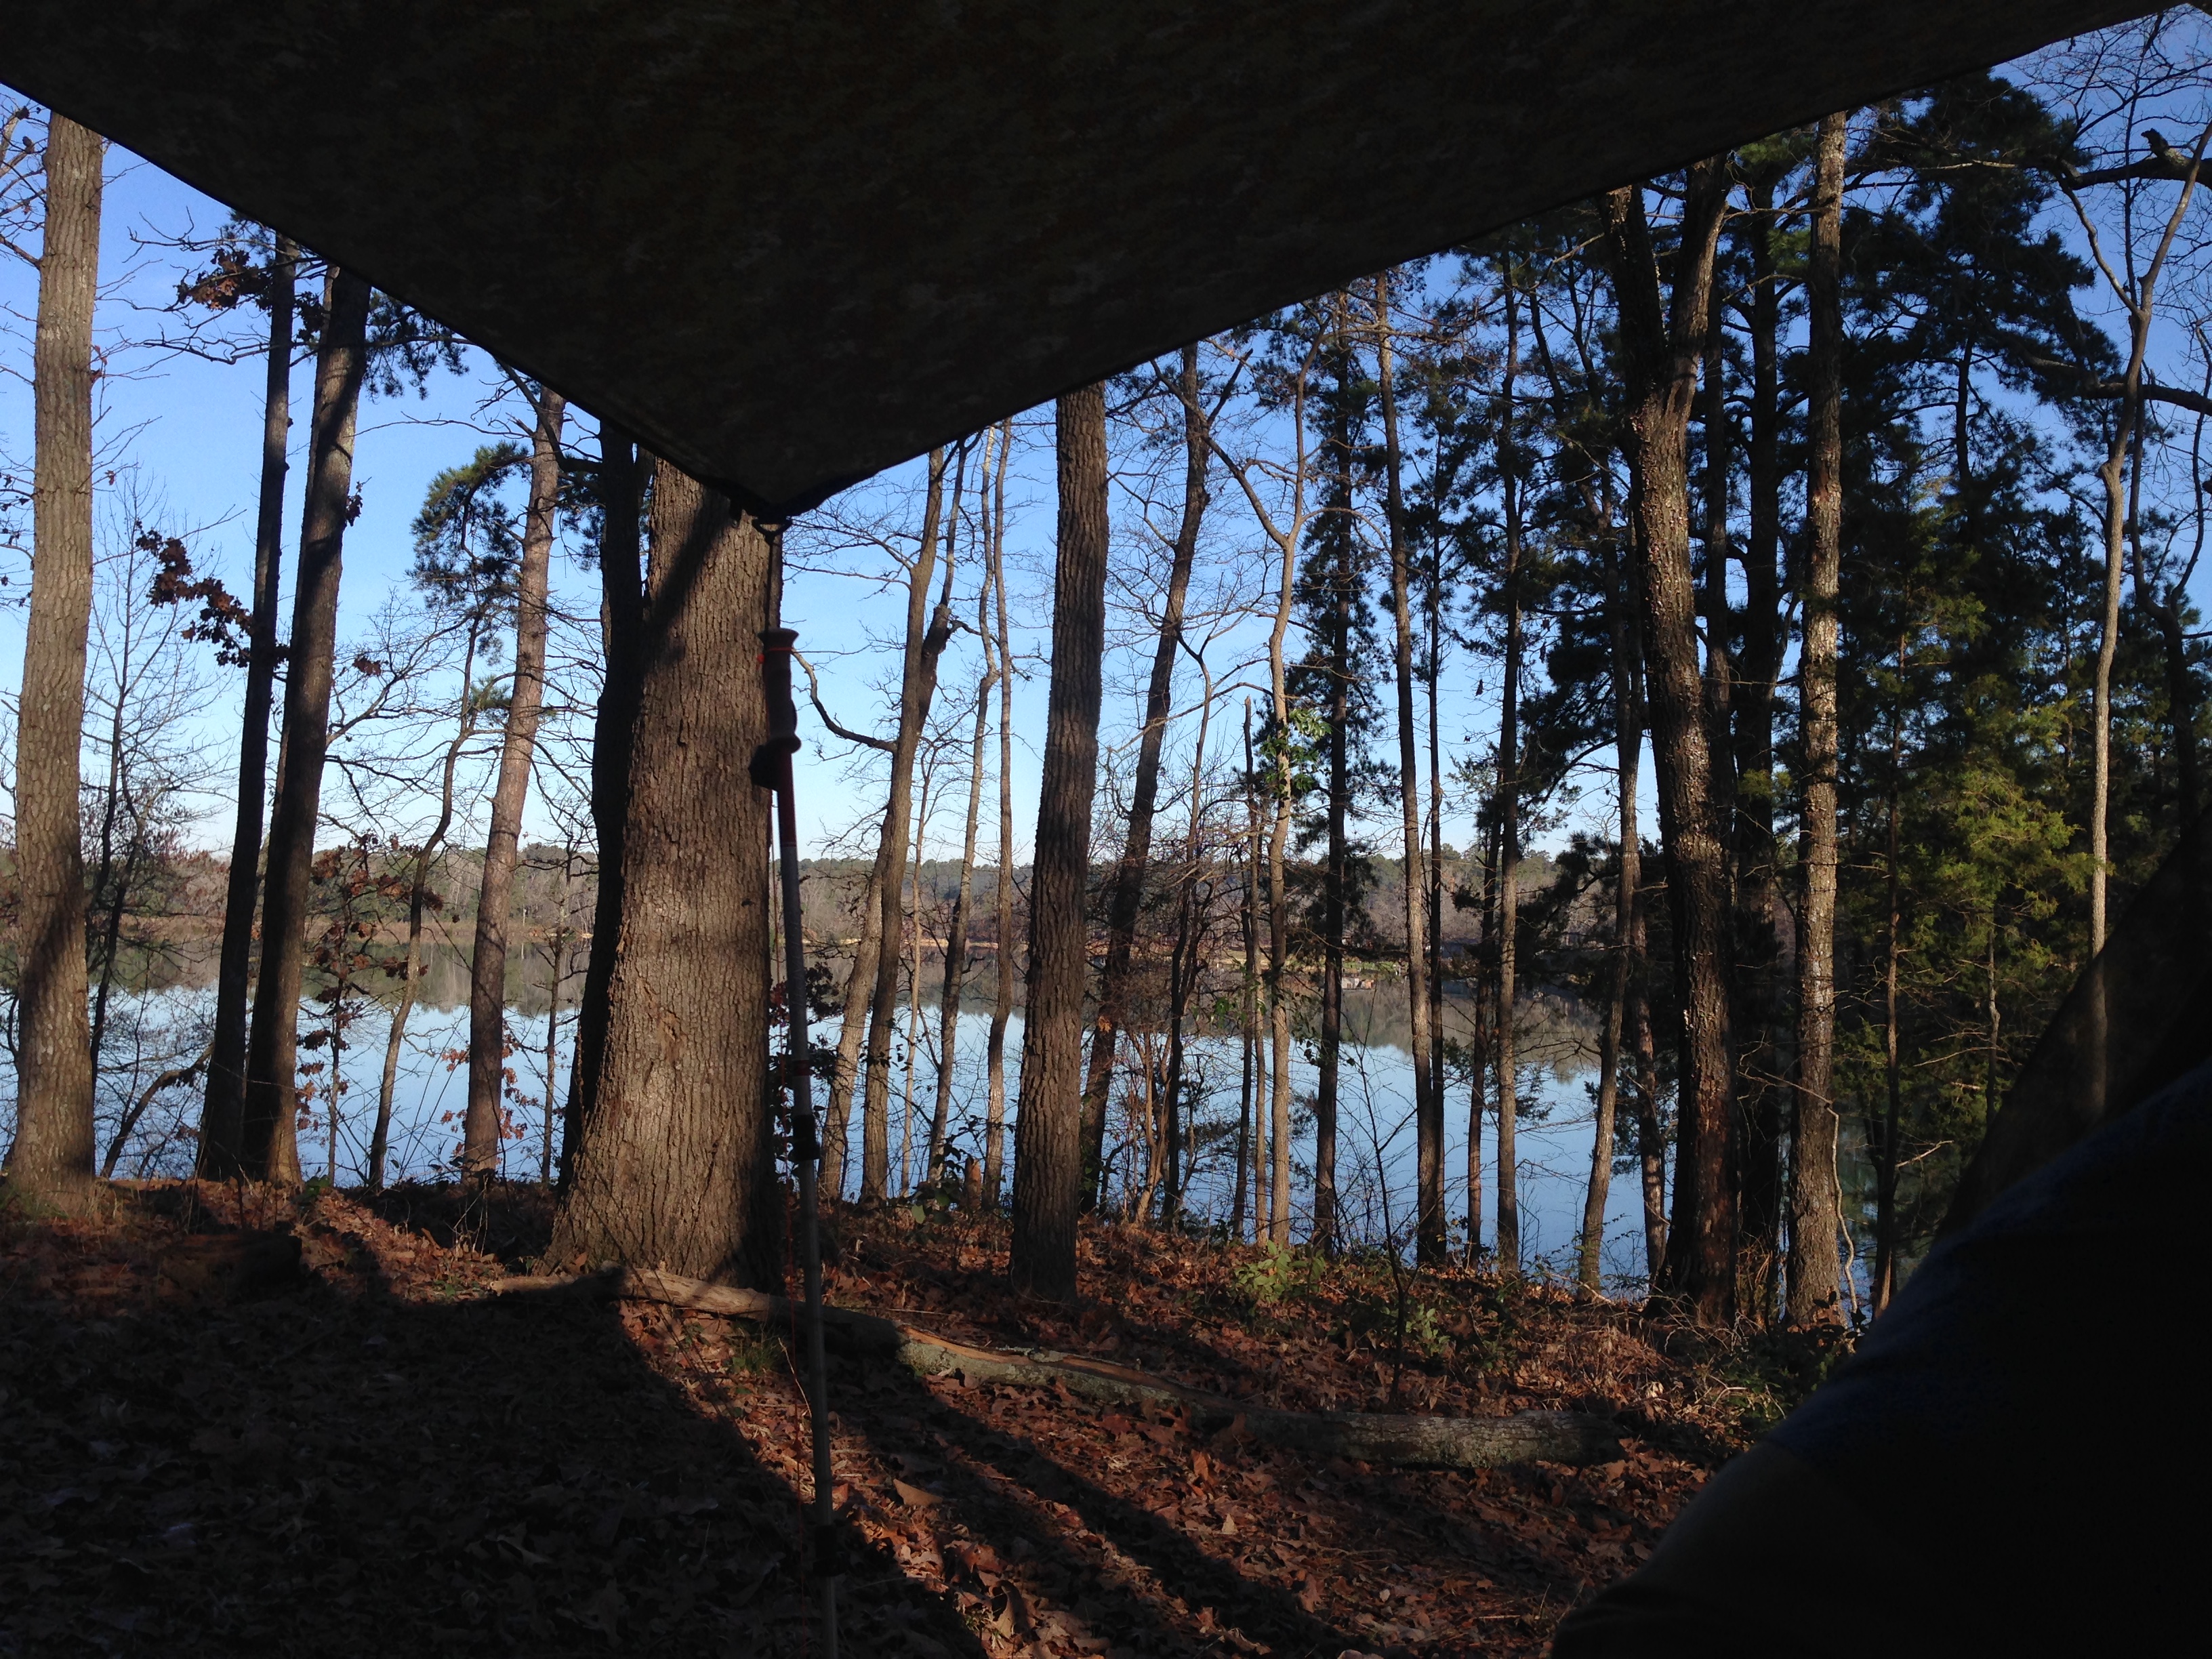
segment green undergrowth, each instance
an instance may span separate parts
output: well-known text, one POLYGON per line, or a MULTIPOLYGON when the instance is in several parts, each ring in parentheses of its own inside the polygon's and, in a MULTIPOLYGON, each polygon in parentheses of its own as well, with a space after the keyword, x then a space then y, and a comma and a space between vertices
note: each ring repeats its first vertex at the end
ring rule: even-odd
POLYGON ((1247 1254, 1229 1273, 1227 1287, 1200 1297, 1216 1316, 1228 1314, 1255 1335, 1281 1335, 1321 1328, 1332 1342, 1471 1374, 1493 1370, 1508 1356, 1518 1333, 1526 1287, 1519 1281, 1454 1269, 1442 1273, 1394 1266, 1381 1250, 1352 1250, 1333 1261, 1316 1252, 1268 1243, 1247 1254))

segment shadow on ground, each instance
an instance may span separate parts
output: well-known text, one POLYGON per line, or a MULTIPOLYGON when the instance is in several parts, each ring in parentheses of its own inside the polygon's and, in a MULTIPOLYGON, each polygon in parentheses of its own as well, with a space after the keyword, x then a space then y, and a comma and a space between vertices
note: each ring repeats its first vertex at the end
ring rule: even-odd
MULTIPOLYGON (((816 1655, 800 1501, 809 1489, 806 1419, 780 1333, 655 1304, 599 1301, 590 1288, 495 1297, 487 1286, 542 1250, 548 1205, 521 1188, 469 1210, 448 1189, 400 1189, 375 1201, 173 1185, 122 1192, 117 1216, 96 1224, 0 1224, 0 1659, 46 1655, 816 1655)), ((1540 1654, 1565 1607, 1633 1563, 1698 1477, 1696 1464, 1649 1449, 1606 1468, 1425 1474, 1297 1459, 1231 1432, 1201 1437, 1176 1416, 841 1360, 833 1366, 838 1504, 854 1567, 842 1586, 848 1656, 1275 1656, 1540 1654)), ((1074 1312, 1006 1301, 1001 1224, 921 1224, 842 1212, 841 1300, 953 1324, 976 1339, 1097 1348, 1257 1402, 1368 1404, 1390 1373, 1325 1299, 1237 1324, 1224 1297, 1237 1263, 1218 1251, 1140 1239, 1086 1245, 1091 1300, 1074 1312)), ((1563 1304, 1511 1339, 1522 1378, 1432 1367, 1420 1407, 1492 1410, 1577 1403, 1580 1390, 1626 1385, 1623 1353, 1679 1393, 1670 1361, 1563 1304)), ((1506 1352, 1494 1331, 1466 1353, 1506 1352)))
MULTIPOLYGON (((15 1228, 0 1252, 0 1655, 532 1654, 798 1655, 811 1652, 796 1493, 734 1432, 649 1364, 617 1307, 577 1297, 540 1298, 526 1308, 472 1295, 460 1262, 444 1280, 435 1243, 417 1235, 410 1261, 383 1260, 410 1244, 369 1237, 335 1275, 236 1300, 163 1273, 196 1235, 143 1214, 113 1225, 15 1228)), ((975 1638, 939 1603, 903 1594, 896 1565, 868 1554, 856 1581, 881 1588, 850 1651, 980 1654, 975 1638)))

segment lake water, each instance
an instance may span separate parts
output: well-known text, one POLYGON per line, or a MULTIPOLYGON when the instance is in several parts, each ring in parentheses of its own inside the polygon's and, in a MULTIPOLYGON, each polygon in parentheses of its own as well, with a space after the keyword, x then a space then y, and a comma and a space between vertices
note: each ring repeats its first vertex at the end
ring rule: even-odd
MULTIPOLYGON (((1525 1267, 1570 1272, 1591 1158, 1595 1037, 1571 1006, 1537 1000, 1523 1006, 1518 1172, 1525 1267)), ((1347 990, 1340 1086, 1339 1182, 1346 1232, 1372 1243, 1407 1237, 1414 1182, 1412 1077, 1401 990, 1347 990)), ((451 1000, 442 1006, 418 1002, 409 1020, 396 1091, 387 1180, 440 1178, 452 1170, 465 1098, 466 1006, 451 1000)), ((365 1002, 344 1034, 335 1139, 321 1091, 301 1133, 303 1170, 352 1186, 362 1178, 384 1060, 389 1010, 365 1002)), ((102 1077, 102 1152, 125 1107, 179 1054, 196 1053, 212 1012, 213 988, 181 987, 116 1000, 110 1028, 129 1040, 109 1052, 137 1058, 102 1077)), ((1194 1039, 1185 1065, 1199 1092, 1200 1146, 1186 1184, 1186 1210, 1196 1224, 1225 1223, 1231 1207, 1241 1048, 1234 1031, 1194 1039)), ((546 1007, 544 994, 510 1009, 510 1138, 503 1146, 506 1175, 536 1179, 547 1157, 546 1007)), ((120 1155, 118 1176, 177 1172, 188 1166, 199 1090, 172 1087, 149 1106, 120 1155)), ((971 1000, 957 1024, 951 1118, 956 1149, 981 1152, 988 1006, 971 1000)), ((1607 1279, 1626 1289, 1643 1281, 1640 1192, 1633 1174, 1613 1178, 1601 1258, 1607 1279)), ((1318 1073, 1310 1042, 1299 1042, 1291 1073, 1302 1108, 1293 1140, 1293 1236, 1304 1234, 1313 1145, 1310 1107, 1318 1073)), ((933 1000, 922 1016, 908 1164, 918 1173, 935 1095, 939 1017, 933 1000)), ((1447 1101, 1447 1212, 1465 1222, 1468 1089, 1464 1079, 1449 1086, 1447 1101)), ((905 1125, 906 1008, 896 1018, 898 1064, 892 1079, 892 1152, 896 1160, 905 1125)), ((1485 1115, 1483 1240, 1495 1241, 1494 1121, 1485 1115)), ((566 1098, 575 1012, 558 1012, 554 1101, 566 1098)), ((1009 1114, 1018 1096, 1022 1024, 1017 1013, 1007 1035, 1009 1114)), ((1446 1034, 1464 1036, 1468 1008, 1454 1000, 1446 1003, 1446 1034)), ((303 1007, 302 1033, 328 1025, 328 1009, 313 1002, 303 1007)), ((434 974, 425 988, 457 1000, 463 984, 434 974)), ((857 1182, 860 1130, 856 1110, 848 1166, 857 1182)), ((1125 1145, 1113 1169, 1130 1170, 1134 1149, 1125 1145)), ((836 1019, 816 1026, 817 1038, 835 1041, 836 1019)), ((303 1063, 326 1059, 328 1047, 302 1053, 303 1063)))

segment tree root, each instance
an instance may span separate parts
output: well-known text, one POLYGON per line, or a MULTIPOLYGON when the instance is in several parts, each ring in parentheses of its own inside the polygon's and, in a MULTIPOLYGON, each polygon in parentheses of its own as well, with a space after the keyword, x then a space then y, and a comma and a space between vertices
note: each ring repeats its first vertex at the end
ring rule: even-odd
MULTIPOLYGON (((825 1307, 824 1337, 830 1348, 856 1358, 893 1360, 922 1376, 957 1374, 967 1383, 1049 1388, 1104 1403, 1181 1408, 1196 1430, 1243 1437, 1312 1456, 1426 1468, 1480 1468, 1530 1460, 1590 1465, 1621 1455, 1616 1429, 1607 1419, 1577 1412, 1525 1412, 1510 1417, 1455 1419, 1425 1415, 1283 1411, 1244 1407, 1236 1401, 1106 1361, 1042 1350, 996 1350, 975 1347, 880 1316, 825 1307)), ((616 1299, 643 1300, 763 1323, 794 1325, 803 1310, 785 1297, 650 1269, 624 1268, 595 1275, 508 1278, 489 1285, 495 1293, 584 1292, 616 1299)))

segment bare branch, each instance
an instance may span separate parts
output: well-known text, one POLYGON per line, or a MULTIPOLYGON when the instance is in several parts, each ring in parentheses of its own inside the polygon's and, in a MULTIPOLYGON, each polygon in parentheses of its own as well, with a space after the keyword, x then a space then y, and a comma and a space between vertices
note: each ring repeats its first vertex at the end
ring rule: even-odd
MULTIPOLYGON (((2119 399, 2129 396, 2124 380, 2100 378, 2092 369, 2033 354, 2022 359, 2031 368, 2048 375, 2069 377, 2077 383, 2068 389, 2068 395, 2101 399, 2119 399)), ((2212 397, 2186 388, 2168 386, 2147 381, 2140 387, 2140 395, 2147 400, 2164 403, 2205 415, 2212 415, 2212 397)))
POLYGON ((896 744, 892 741, 857 732, 842 726, 830 714, 820 697, 817 678, 811 664, 803 654, 794 651, 791 653, 805 672, 809 681, 810 700, 818 716, 832 734, 844 740, 885 753, 894 752, 896 744))

